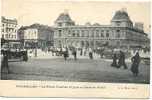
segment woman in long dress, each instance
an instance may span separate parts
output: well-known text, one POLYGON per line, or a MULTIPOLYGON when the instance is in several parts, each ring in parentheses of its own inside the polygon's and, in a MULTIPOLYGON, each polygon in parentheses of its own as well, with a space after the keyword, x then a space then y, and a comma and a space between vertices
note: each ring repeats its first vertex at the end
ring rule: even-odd
POLYGON ((138 52, 135 54, 136 55, 131 58, 132 63, 131 70, 134 76, 138 76, 139 71, 138 67, 139 69, 140 57, 138 52))

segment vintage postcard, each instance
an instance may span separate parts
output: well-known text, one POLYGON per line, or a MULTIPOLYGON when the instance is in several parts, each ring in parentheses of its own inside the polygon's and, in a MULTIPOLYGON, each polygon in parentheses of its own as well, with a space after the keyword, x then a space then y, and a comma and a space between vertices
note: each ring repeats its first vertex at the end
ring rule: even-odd
POLYGON ((150 1, 137 2, 123 1, 101 1, 97 0, 95 1, 87 0, 83 1, 79 0, 56 0, 1 0, 1 32, 0 36, 1 40, 1 57, 0 78, 1 76, 0 85, 0 96, 13 97, 89 97, 112 98, 149 98, 150 80, 150 30, 151 26, 150 19, 150 1))

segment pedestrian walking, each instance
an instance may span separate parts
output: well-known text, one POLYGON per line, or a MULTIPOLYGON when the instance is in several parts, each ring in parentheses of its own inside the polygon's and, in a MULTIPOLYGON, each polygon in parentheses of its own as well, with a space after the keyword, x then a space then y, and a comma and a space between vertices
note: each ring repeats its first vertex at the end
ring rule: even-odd
POLYGON ((90 48, 89 50, 89 58, 92 59, 93 59, 93 52, 90 48))
POLYGON ((117 63, 117 56, 115 52, 112 58, 113 60, 113 61, 111 65, 113 67, 117 67, 118 66, 117 63))
POLYGON ((8 51, 5 51, 3 55, 2 63, 1 68, 2 66, 1 71, 1 72, 8 73, 9 73, 8 58, 8 51))
POLYGON ((68 53, 68 49, 66 48, 65 52, 64 50, 63 53, 64 57, 65 61, 66 61, 69 55, 68 53))
POLYGON ((135 54, 136 55, 132 57, 131 60, 132 61, 131 70, 134 76, 138 76, 139 71, 138 67, 139 69, 140 57, 138 52, 135 54))
POLYGON ((83 51, 81 47, 80 54, 81 57, 83 55, 83 51))
POLYGON ((22 52, 23 60, 24 61, 26 61, 27 63, 28 59, 28 55, 27 50, 22 52))
POLYGON ((123 69, 127 69, 127 67, 125 61, 125 56, 124 52, 120 51, 120 53, 118 61, 118 67, 116 68, 120 68, 122 66, 125 68, 123 69))
POLYGON ((72 55, 73 53, 74 59, 75 60, 77 60, 77 53, 75 49, 74 48, 72 55))
POLYGON ((92 59, 93 59, 93 53, 91 52, 89 52, 89 58, 92 59))

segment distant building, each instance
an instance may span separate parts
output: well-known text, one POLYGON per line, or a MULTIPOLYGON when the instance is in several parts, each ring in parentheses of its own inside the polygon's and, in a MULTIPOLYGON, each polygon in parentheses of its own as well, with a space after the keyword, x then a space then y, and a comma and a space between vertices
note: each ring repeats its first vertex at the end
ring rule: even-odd
POLYGON ((24 41, 24 46, 27 47, 31 48, 32 47, 44 48, 49 46, 53 46, 53 29, 50 27, 38 24, 33 24, 33 25, 22 27, 18 30, 18 35, 20 39, 20 40, 24 41))
MULTIPOLYGON (((149 39, 147 38, 147 34, 144 32, 142 28, 139 29, 134 27, 132 22, 127 12, 123 10, 119 10, 118 12, 117 10, 111 21, 111 24, 109 25, 101 25, 97 23, 96 23, 92 25, 89 22, 84 25, 75 25, 75 23, 70 17, 68 13, 61 13, 55 22, 54 29, 54 46, 57 47, 67 47, 86 48, 91 48, 95 49, 99 47, 101 47, 106 44, 107 46, 115 48, 115 47, 120 48, 124 47, 125 48, 143 47, 148 45, 149 47, 149 39)), ((138 25, 138 27, 140 26, 141 28, 141 25, 138 25)))
POLYGON ((28 29, 24 30, 24 38, 23 36, 24 40, 24 46, 27 47, 31 48, 32 47, 36 47, 38 42, 38 29, 32 28, 26 28, 28 29))
POLYGON ((17 26, 18 24, 16 19, 8 19, 3 16, 1 18, 1 33, 0 37, 5 39, 6 40, 17 40, 18 39, 17 36, 17 26))
POLYGON ((29 28, 25 30, 24 31, 24 39, 27 40, 38 40, 38 29, 34 28, 29 28))
POLYGON ((138 30, 143 31, 144 27, 143 28, 143 23, 137 22, 136 22, 134 26, 134 28, 138 30))

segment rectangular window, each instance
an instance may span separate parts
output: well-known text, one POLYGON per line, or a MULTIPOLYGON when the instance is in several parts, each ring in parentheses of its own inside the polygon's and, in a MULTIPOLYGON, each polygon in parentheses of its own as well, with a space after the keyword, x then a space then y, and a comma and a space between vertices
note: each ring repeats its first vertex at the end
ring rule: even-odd
POLYGON ((62 35, 62 31, 60 29, 59 31, 59 37, 63 36, 62 35))
POLYGON ((99 37, 99 30, 96 30, 96 37, 99 37))
POLYGON ((109 30, 107 30, 106 33, 109 33, 109 30))
POLYGON ((69 29, 68 34, 68 36, 71 36, 71 31, 69 29))
POLYGON ((109 37, 109 33, 106 33, 106 37, 109 37))
POLYGON ((84 30, 81 30, 81 36, 84 37, 84 30))
POLYGON ((79 37, 79 33, 77 33, 77 37, 79 37))
POLYGON ((79 30, 77 30, 76 33, 77 33, 77 37, 81 36, 80 35, 79 30))
POLYGON ((58 23, 58 26, 62 26, 62 23, 58 23))
POLYGON ((115 30, 119 33, 121 31, 119 30, 115 30))
POLYGON ((5 34, 5 37, 8 38, 8 34, 5 34))
POLYGON ((109 30, 106 30, 106 37, 109 37, 109 30))
POLYGON ((89 37, 89 30, 86 30, 86 36, 89 37))
POLYGON ((72 30, 72 36, 75 37, 75 30, 72 30))
POLYGON ((11 35, 9 33, 8 38, 11 38, 11 35))
POLYGON ((2 29, 2 32, 4 32, 4 29, 2 29))
POLYGON ((75 37, 75 33, 73 33, 72 36, 75 37))
POLYGON ((103 33, 100 33, 100 36, 103 37, 104 37, 103 33))
POLYGON ((94 31, 92 29, 91 36, 92 37, 94 37, 94 31))
POLYGON ((2 38, 4 38, 4 34, 2 34, 2 38))

